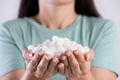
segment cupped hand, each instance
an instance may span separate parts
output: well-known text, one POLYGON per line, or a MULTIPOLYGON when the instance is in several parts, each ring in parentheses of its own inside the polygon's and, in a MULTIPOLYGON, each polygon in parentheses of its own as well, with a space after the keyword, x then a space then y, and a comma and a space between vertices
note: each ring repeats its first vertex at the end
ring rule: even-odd
POLYGON ((91 67, 91 62, 94 58, 94 54, 93 50, 91 50, 88 52, 84 54, 83 55, 80 51, 76 50, 75 51, 71 52, 73 51, 66 51, 60 58, 61 63, 58 65, 59 73, 60 73, 65 76, 66 76, 67 80, 83 80, 82 77, 83 79, 86 75, 91 74, 91 69, 90 71, 91 67))
POLYGON ((26 70, 24 75, 23 76, 22 80, 49 80, 49 78, 57 73, 57 67, 56 66, 59 62, 58 58, 57 57, 53 57, 48 54, 46 54, 42 51, 41 51, 38 53, 33 55, 31 52, 26 49, 23 53, 23 56, 25 60, 26 64, 26 70), (32 56, 29 56, 30 55, 32 56))

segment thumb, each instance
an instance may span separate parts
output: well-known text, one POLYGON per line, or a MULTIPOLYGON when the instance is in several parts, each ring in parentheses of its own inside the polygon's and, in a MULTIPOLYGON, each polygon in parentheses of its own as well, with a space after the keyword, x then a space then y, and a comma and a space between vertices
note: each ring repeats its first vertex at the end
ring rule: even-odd
POLYGON ((35 55, 33 53, 26 48, 27 49, 24 49, 22 53, 23 57, 25 60, 29 60, 33 58, 32 57, 35 55))

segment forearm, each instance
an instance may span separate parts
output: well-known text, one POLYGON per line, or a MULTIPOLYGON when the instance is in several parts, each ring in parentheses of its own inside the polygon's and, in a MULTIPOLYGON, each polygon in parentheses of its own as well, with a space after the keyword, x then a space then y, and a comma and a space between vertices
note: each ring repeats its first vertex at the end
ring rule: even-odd
POLYGON ((27 73, 25 73, 21 79, 22 80, 49 80, 49 78, 40 78, 38 79, 34 77, 34 76, 27 73))
POLYGON ((78 79, 74 78, 65 78, 68 80, 95 80, 94 76, 93 76, 92 72, 88 72, 88 74, 84 75, 80 75, 82 76, 78 79))
POLYGON ((30 75, 26 73, 24 73, 24 74, 20 80, 36 80, 34 79, 33 79, 32 75, 30 75))
POLYGON ((81 76, 80 80, 95 80, 95 78, 92 73, 93 72, 89 72, 88 74, 81 76))

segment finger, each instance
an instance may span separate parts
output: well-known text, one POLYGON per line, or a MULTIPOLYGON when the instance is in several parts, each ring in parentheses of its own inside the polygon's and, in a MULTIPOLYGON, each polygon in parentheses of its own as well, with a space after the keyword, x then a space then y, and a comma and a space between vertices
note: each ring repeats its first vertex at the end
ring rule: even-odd
POLYGON ((29 54, 28 52, 28 56, 27 59, 25 59, 26 64, 28 64, 31 60, 35 54, 31 53, 29 54))
POLYGON ((35 55, 33 53, 26 48, 26 49, 23 50, 22 54, 25 60, 29 60, 35 55))
POLYGON ((94 58, 94 50, 90 49, 90 53, 91 59, 90 58, 91 62, 94 58))
POLYGON ((68 76, 72 76, 72 70, 71 70, 66 56, 64 55, 62 55, 60 59, 61 61, 64 65, 64 74, 68 76))
POLYGON ((79 64, 84 62, 85 60, 84 56, 80 51, 76 50, 74 51, 73 52, 79 64))
POLYGON ((50 63, 47 70, 46 69, 45 75, 48 75, 49 77, 49 74, 55 72, 56 68, 55 70, 57 64, 58 64, 59 61, 57 57, 54 57, 50 62, 50 63))
POLYGON ((28 53, 27 56, 26 60, 25 58, 25 63, 28 64, 31 60, 35 54, 31 53, 28 53))
POLYGON ((62 55, 60 59, 61 61, 62 62, 63 62, 66 68, 70 65, 69 64, 67 60, 67 58, 64 54, 63 57, 62 55))
POLYGON ((64 75, 65 73, 64 68, 64 64, 63 63, 59 63, 58 66, 58 70, 60 74, 64 75))
POLYGON ((35 54, 27 66, 27 68, 30 72, 34 72, 36 70, 37 66, 37 65, 42 58, 44 53, 43 51, 39 52, 42 54, 35 54))
POLYGON ((80 67, 78 62, 75 57, 71 51, 68 51, 64 54, 66 54, 68 62, 72 71, 73 75, 76 75, 80 73, 81 72, 79 67, 80 67))
POLYGON ((79 63, 81 72, 82 74, 86 74, 89 70, 87 69, 90 69, 90 63, 88 62, 85 61, 90 61, 91 59, 91 53, 92 55, 91 51, 92 53, 91 49, 88 53, 85 53, 84 55, 80 52, 77 50, 76 49, 73 53, 75 54, 75 56, 77 59, 79 63))
POLYGON ((25 60, 26 65, 30 63, 29 62, 32 60, 25 60))
POLYGON ((91 50, 87 53, 84 54, 84 55, 77 50, 74 51, 75 57, 76 57, 78 61, 80 66, 80 70, 82 74, 86 74, 89 70, 87 69, 90 69, 90 62, 86 62, 86 61, 90 61, 92 59, 91 55, 94 54, 90 52, 93 52, 91 50))
POLYGON ((37 67, 36 74, 37 77, 41 77, 46 74, 45 73, 45 72, 47 69, 51 59, 52 59, 52 56, 48 55, 50 54, 45 54, 39 63, 37 67))
POLYGON ((84 54, 85 60, 88 61, 92 61, 94 58, 94 51, 90 49, 90 51, 84 54))
POLYGON ((81 67, 80 68, 83 75, 86 75, 90 70, 90 64, 89 63, 85 61, 85 62, 80 64, 81 67))
POLYGON ((24 59, 28 59, 27 58, 28 51, 27 48, 22 51, 22 55, 24 59))

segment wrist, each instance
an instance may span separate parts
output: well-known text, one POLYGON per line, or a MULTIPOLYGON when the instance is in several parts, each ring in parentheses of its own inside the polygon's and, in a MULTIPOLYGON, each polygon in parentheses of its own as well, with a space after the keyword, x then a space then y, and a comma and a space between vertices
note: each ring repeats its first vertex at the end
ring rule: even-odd
POLYGON ((95 80, 94 76, 93 76, 92 72, 88 72, 88 73, 83 75, 83 74, 78 78, 74 77, 76 78, 71 77, 70 79, 70 77, 66 77, 67 80, 95 80))
POLYGON ((49 78, 40 78, 40 80, 49 80, 49 78))
POLYGON ((25 73, 24 74, 20 80, 36 80, 32 78, 31 75, 29 75, 25 73))
POLYGON ((23 78, 22 76, 21 80, 48 80, 50 79, 45 77, 39 78, 34 78, 36 77, 28 73, 24 73, 23 78))
POLYGON ((91 71, 89 72, 85 75, 81 76, 80 80, 95 80, 95 79, 91 71))

